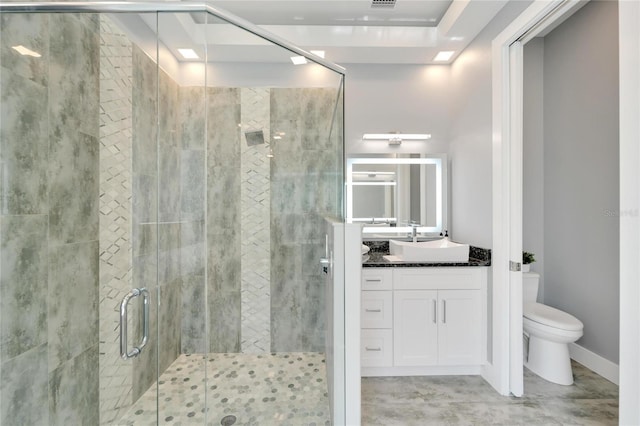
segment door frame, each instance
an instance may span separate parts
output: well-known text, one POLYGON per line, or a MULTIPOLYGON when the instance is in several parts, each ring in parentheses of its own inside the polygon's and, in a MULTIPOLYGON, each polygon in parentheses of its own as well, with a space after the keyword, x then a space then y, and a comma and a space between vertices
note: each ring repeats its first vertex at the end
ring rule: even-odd
POLYGON ((638 260, 640 256, 640 113, 640 1, 620 1, 618 5, 619 9, 620 119, 620 322, 619 401, 619 424, 640 424, 640 362, 640 314, 638 310, 640 303, 640 266, 638 260))
MULTIPOLYGON (((520 366, 523 358, 514 359, 510 351, 510 336, 521 333, 521 328, 509 321, 522 306, 518 303, 508 303, 511 292, 509 266, 510 254, 516 249, 520 255, 521 247, 513 247, 512 233, 521 234, 521 229, 512 228, 512 203, 522 195, 521 181, 513 182, 508 179, 515 174, 522 175, 522 157, 514 155, 519 146, 513 147, 514 121, 512 117, 518 114, 519 105, 513 105, 514 85, 509 75, 522 79, 522 59, 510 55, 510 47, 517 41, 525 43, 535 36, 548 33, 586 3, 573 0, 537 0, 495 39, 492 46, 493 65, 493 297, 494 366, 486 376, 500 393, 507 395, 512 391, 510 373, 517 370, 510 365, 520 366)), ((620 351, 619 424, 640 424, 640 408, 637 403, 640 397, 640 313, 637 308, 640 304, 640 263, 640 144, 640 1, 618 1, 619 24, 620 108, 620 351)), ((522 261, 518 256, 511 260, 522 261)))
POLYGON ((587 3, 583 0, 536 0, 492 41, 492 156, 492 227, 493 231, 492 264, 493 287, 492 292, 492 363, 485 368, 482 376, 503 395, 523 396, 522 321, 522 275, 517 266, 522 263, 522 151, 523 63, 522 46, 535 37, 545 35, 587 3))

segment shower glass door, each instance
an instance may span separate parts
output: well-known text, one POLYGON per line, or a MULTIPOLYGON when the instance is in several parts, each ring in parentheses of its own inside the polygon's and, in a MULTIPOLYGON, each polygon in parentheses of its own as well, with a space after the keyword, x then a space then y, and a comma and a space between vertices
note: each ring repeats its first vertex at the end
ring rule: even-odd
POLYGON ((332 358, 343 356, 332 338, 336 327, 330 314, 334 297, 343 297, 342 289, 329 289, 331 269, 319 263, 327 254, 328 219, 343 218, 343 75, 312 61, 296 67, 290 59, 301 52, 286 49, 205 11, 113 13, 0 13, 0 425, 298 424, 335 424, 330 403, 333 380, 332 358))

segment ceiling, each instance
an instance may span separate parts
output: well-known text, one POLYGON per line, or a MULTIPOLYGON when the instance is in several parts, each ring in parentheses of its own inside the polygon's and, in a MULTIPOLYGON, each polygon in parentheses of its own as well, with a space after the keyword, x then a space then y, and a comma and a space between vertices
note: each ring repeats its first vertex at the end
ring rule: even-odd
POLYGON ((439 51, 455 51, 454 56, 447 63, 453 62, 457 56, 493 18, 509 0, 394 0, 388 0, 393 6, 376 7, 371 4, 381 0, 220 0, 213 4, 264 28, 290 41, 306 50, 325 50, 327 59, 336 63, 432 64, 434 58, 439 51))
POLYGON ((453 1, 449 0, 395 0, 395 5, 372 6, 372 0, 281 0, 277 1, 261 0, 225 0, 212 2, 218 6, 259 25, 337 25, 360 26, 374 25, 407 26, 436 26, 453 1))
MULTIPOLYGON (((380 7, 372 6, 372 1, 393 3, 393 0, 220 0, 210 4, 246 20, 306 50, 323 50, 328 61, 343 65, 357 63, 384 64, 447 64, 453 62, 459 54, 510 0, 396 0, 394 5, 380 7), (454 51, 453 57, 443 62, 433 61, 439 51, 454 51)), ((156 34, 179 62, 187 62, 178 53, 179 48, 192 48, 203 57, 205 43, 207 47, 207 57, 210 62, 288 62, 290 53, 254 35, 222 21, 197 13, 167 14, 159 19, 156 31, 156 20, 149 13, 126 25, 130 33, 141 33, 140 21, 144 21, 147 33, 156 34)))

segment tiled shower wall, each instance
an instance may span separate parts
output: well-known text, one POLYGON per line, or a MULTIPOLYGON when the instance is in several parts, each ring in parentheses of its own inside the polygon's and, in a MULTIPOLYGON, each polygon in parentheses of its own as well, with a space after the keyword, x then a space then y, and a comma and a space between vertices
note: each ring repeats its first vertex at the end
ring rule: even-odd
POLYGON ((207 282, 209 321, 208 326, 210 343, 209 348, 210 352, 241 352, 241 315, 241 236, 240 195, 241 191, 240 156, 240 89, 234 88, 207 88, 207 188, 207 282))
MULTIPOLYGON (((187 353, 200 352, 209 339, 209 352, 249 352, 324 351, 324 283, 318 263, 324 252, 323 216, 339 216, 341 179, 340 171, 342 159, 341 139, 329 139, 338 92, 332 89, 207 88, 204 108, 205 89, 196 87, 179 88, 183 144, 192 145, 190 158, 197 159, 203 147, 197 143, 203 140, 205 116, 207 125, 207 231, 207 258, 205 263, 200 240, 191 240, 194 266, 207 264, 207 308, 203 304, 201 283, 204 278, 196 267, 183 287, 183 312, 190 312, 182 318, 182 350, 187 353), (265 144, 248 146, 243 132, 263 130, 265 144), (209 336, 204 335, 203 323, 206 309, 209 317, 209 336), (284 133, 281 139, 269 145, 275 132, 284 133), (274 152, 274 158, 267 157, 270 147, 274 152)), ((195 195, 204 191, 195 175, 191 189, 195 195)))
POLYGON ((270 338, 270 174, 270 160, 268 156, 270 147, 270 90, 266 88, 241 88, 241 119, 243 132, 263 131, 263 144, 249 145, 244 135, 241 135, 241 349, 243 353, 267 353, 271 351, 270 338))
POLYGON ((100 424, 109 424, 120 418, 122 413, 132 404, 132 363, 120 359, 119 334, 119 303, 132 288, 131 229, 131 200, 132 76, 132 43, 107 16, 100 16, 100 23, 100 232, 100 357, 100 424))
POLYGON ((325 249, 324 216, 340 216, 342 153, 341 129, 335 129, 333 118, 338 94, 337 90, 317 88, 313 89, 271 89, 270 112, 272 134, 283 133, 283 138, 273 145, 274 157, 271 162, 271 342, 272 352, 312 351, 325 352, 325 282, 319 263, 325 249))
MULTIPOLYGON (((183 225, 181 219, 181 144, 179 133, 178 85, 165 73, 158 68, 155 62, 136 46, 132 48, 133 67, 132 152, 133 206, 133 286, 139 288, 145 287, 149 290, 152 306, 158 304, 158 309, 151 309, 149 329, 151 330, 150 342, 142 353, 131 361, 133 365, 133 401, 137 400, 156 380, 156 364, 161 374, 177 357, 181 349, 181 323, 177 319, 182 316, 182 303, 181 294, 183 278, 181 257, 183 225)), ((136 340, 140 339, 141 315, 134 312, 134 324, 136 340)))
POLYGON ((66 425, 71 424, 99 424, 98 388, 98 285, 99 93, 99 22, 96 15, 36 14, 1 14, 0 21, 2 45, 0 53, 0 153, 3 171, 2 180, 0 231, 2 269, 0 279, 0 424, 66 425), (43 56, 37 58, 19 55, 9 47, 19 44, 28 45, 43 56))

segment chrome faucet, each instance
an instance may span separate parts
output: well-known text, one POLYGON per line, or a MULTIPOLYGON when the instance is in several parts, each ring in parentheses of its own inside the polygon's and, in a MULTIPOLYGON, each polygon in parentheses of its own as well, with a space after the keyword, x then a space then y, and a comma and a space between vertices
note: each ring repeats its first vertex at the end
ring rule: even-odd
POLYGON ((417 235, 417 228, 419 225, 419 223, 413 221, 409 223, 409 226, 412 228, 411 233, 412 242, 415 243, 416 243, 418 238, 417 235))

